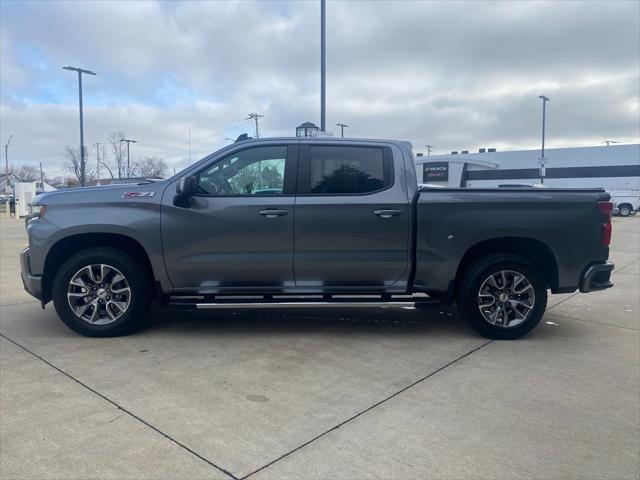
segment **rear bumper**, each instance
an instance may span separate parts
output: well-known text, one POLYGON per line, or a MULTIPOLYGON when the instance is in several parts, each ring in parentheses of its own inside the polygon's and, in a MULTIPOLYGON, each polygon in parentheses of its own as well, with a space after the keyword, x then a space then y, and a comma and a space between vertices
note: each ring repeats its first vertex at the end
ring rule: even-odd
POLYGON ((604 290, 613 286, 613 282, 611 282, 610 277, 615 265, 609 261, 601 264, 595 264, 588 267, 582 274, 579 287, 581 292, 585 293, 593 291, 604 290))
POLYGON ((29 294, 42 301, 42 276, 32 274, 30 270, 30 248, 26 248, 20 253, 21 275, 24 288, 29 294))

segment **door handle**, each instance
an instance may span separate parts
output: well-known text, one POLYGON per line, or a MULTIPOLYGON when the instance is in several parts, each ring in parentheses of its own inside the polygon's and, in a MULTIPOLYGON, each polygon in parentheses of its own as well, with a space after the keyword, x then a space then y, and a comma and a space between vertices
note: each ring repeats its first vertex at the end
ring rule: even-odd
POLYGON ((274 209, 266 209, 258 212, 261 215, 269 219, 277 218, 278 217, 288 215, 288 211, 284 210, 274 209))
POLYGON ((391 217, 400 215, 402 213, 400 210, 382 209, 380 210, 375 210, 373 213, 378 216, 382 218, 391 218, 391 217))

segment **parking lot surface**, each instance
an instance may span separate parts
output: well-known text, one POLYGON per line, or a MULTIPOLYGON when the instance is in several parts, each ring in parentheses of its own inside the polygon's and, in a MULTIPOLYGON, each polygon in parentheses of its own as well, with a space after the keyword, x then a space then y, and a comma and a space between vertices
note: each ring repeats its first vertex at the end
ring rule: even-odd
POLYGON ((65 328, 49 304, 45 310, 21 289, 18 252, 27 243, 23 222, 2 217, 0 224, 0 478, 221 478, 290 479, 361 478, 638 478, 640 449, 640 217, 615 218, 611 258, 616 264, 614 288, 603 292, 550 296, 549 308, 539 327, 527 338, 515 341, 487 341, 468 328, 453 308, 304 311, 253 310, 202 314, 154 308, 148 328, 132 336, 108 339, 86 339, 65 328))

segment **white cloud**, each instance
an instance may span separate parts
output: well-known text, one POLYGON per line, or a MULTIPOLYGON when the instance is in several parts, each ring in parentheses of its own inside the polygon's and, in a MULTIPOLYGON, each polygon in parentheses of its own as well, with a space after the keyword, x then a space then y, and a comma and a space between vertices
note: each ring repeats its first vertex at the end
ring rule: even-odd
MULTIPOLYGON (((134 155, 159 154, 177 165, 185 164, 187 133, 191 127, 192 159, 210 152, 226 135, 240 131, 232 125, 252 126, 243 120, 249 111, 263 112, 262 131, 268 135, 288 135, 304 120, 319 121, 319 6, 317 2, 103 2, 5 2, 0 13, 0 80, 2 86, 0 138, 16 133, 10 152, 15 162, 43 162, 50 171, 59 168, 64 146, 78 144, 77 89, 73 75, 60 69, 63 64, 79 65, 99 72, 85 81, 86 146, 105 139, 111 131, 121 130, 138 140, 134 155)), ((338 122, 349 123, 348 135, 409 139, 418 147, 430 142, 439 152, 490 146, 502 148, 534 147, 538 144, 540 116, 539 93, 550 95, 548 146, 597 144, 606 138, 629 142, 639 142, 640 6, 638 2, 328 2, 328 127, 338 122)))

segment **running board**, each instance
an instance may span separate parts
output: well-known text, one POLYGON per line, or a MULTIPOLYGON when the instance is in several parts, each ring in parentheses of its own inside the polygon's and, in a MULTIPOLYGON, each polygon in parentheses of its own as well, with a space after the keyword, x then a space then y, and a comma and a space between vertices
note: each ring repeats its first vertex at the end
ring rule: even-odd
POLYGON ((438 299, 427 297, 401 299, 386 299, 340 298, 332 299, 320 298, 316 300, 303 298, 285 299, 266 298, 258 300, 254 298, 249 299, 235 298, 216 299, 211 301, 200 299, 173 299, 169 302, 170 306, 181 308, 202 310, 215 309, 275 309, 298 308, 391 308, 412 307, 419 308, 423 306, 432 305, 440 303, 438 299))

